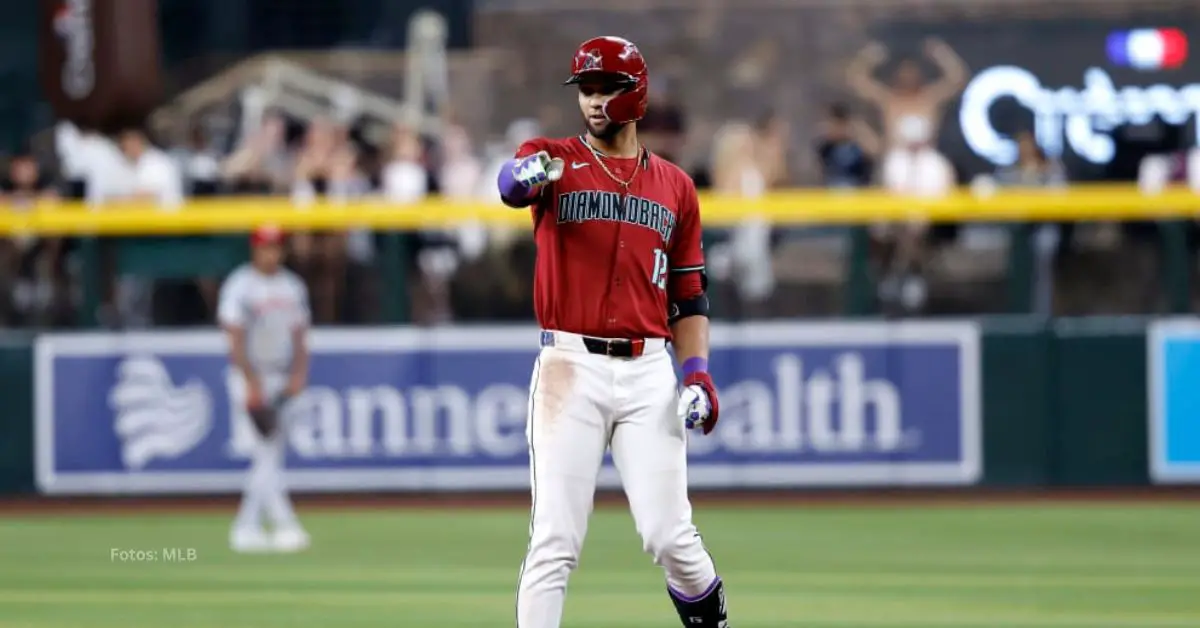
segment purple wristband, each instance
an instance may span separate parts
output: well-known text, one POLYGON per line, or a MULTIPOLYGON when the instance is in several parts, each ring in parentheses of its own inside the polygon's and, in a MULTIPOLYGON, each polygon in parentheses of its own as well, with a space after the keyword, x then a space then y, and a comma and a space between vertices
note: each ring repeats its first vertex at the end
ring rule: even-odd
POLYGON ((700 357, 692 357, 685 361, 682 366, 682 370, 685 376, 698 372, 707 372, 708 360, 700 357))
POLYGON ((498 176, 497 183, 502 200, 508 205, 518 207, 526 203, 531 195, 532 189, 516 180, 512 170, 519 160, 514 160, 505 161, 498 176))

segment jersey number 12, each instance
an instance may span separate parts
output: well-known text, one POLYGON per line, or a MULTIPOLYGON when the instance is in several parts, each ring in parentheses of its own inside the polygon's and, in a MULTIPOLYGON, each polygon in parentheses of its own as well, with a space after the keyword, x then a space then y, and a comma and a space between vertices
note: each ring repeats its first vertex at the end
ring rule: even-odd
POLYGON ((667 275, 669 266, 668 257, 665 251, 657 248, 653 250, 654 256, 654 264, 652 274, 652 283, 662 290, 666 290, 667 275))

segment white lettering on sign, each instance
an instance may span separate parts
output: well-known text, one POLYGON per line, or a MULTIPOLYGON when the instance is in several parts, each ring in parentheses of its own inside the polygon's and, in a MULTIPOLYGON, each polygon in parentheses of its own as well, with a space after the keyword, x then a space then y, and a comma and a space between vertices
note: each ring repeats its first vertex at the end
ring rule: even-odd
MULTIPOLYGON (((520 387, 504 384, 489 384, 474 394, 459 386, 446 384, 432 387, 417 386, 401 388, 385 385, 339 388, 311 385, 287 407, 287 420, 291 422, 288 438, 292 449, 301 459, 332 459, 413 458, 445 456, 468 458, 481 455, 499 458, 515 456, 526 452, 525 428, 528 392, 520 387)), ((245 410, 245 388, 236 372, 231 369, 226 372, 229 401, 230 440, 226 450, 232 458, 249 458, 257 438, 245 410)))
POLYGON ((722 413, 721 424, 711 438, 689 439, 689 451, 694 455, 708 454, 719 449, 737 453, 896 453, 915 449, 921 442, 921 433, 904 427, 900 389, 895 383, 884 379, 867 377, 865 360, 861 354, 849 352, 837 355, 827 368, 807 366, 799 355, 786 352, 771 360, 773 379, 751 379, 727 382, 721 390, 722 413))
MULTIPOLYGON (((1034 134, 1040 146, 1052 157, 1062 156, 1067 149, 1090 163, 1102 165, 1111 162, 1115 155, 1115 144, 1110 134, 1119 126, 1147 124, 1157 117, 1171 125, 1179 125, 1200 114, 1200 84, 1191 84, 1180 87, 1158 84, 1145 87, 1135 86, 1116 87, 1111 77, 1102 69, 1093 67, 1085 71, 1083 90, 1072 87, 1051 88, 1042 85, 1037 76, 1027 69, 1015 66, 996 66, 979 73, 964 90, 959 113, 959 120, 964 138, 972 151, 996 165, 1005 166, 1015 163, 1018 151, 1015 141, 994 128, 990 119, 991 108, 1002 99, 1011 98, 1034 115, 1034 134)), ((1197 124, 1197 140, 1200 144, 1200 124, 1197 124)))
POLYGON ((95 87, 96 75, 94 56, 94 37, 91 0, 68 0, 54 15, 54 27, 64 46, 65 58, 62 69, 61 84, 64 92, 68 97, 78 100, 83 99, 90 95, 95 87))

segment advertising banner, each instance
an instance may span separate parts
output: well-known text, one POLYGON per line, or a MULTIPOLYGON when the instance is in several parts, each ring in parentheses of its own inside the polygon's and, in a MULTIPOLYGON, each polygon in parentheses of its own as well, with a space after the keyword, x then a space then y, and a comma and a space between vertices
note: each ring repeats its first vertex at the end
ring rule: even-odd
POLYGON ((1200 320, 1165 320, 1151 324, 1147 334, 1149 446, 1150 472, 1151 481, 1155 483, 1200 483, 1200 388, 1197 384, 1200 380, 1200 320))
MULTIPOLYGON (((913 323, 885 324, 778 324, 714 327, 710 366, 721 393, 722 419, 713 434, 689 439, 691 486, 716 489, 819 486, 971 485, 981 474, 979 331, 972 323, 913 323)), ((289 485, 297 491, 387 491, 526 490, 529 484, 525 428, 528 391, 540 334, 529 327, 472 327, 423 330, 394 328, 313 331, 310 387, 292 405, 287 457, 289 485)), ((217 331, 42 336, 36 344, 36 479, 41 492, 101 494, 238 491, 255 434, 244 411, 245 391, 226 360, 226 341, 217 331)), ((600 487, 620 486, 615 470, 607 463, 600 476, 600 487)))

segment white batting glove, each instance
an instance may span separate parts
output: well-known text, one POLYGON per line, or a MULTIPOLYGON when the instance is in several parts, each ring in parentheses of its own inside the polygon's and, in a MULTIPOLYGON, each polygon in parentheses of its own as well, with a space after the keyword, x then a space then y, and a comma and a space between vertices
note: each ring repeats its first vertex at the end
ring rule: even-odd
POLYGON ((560 158, 553 158, 544 150, 519 160, 513 165, 513 176, 517 182, 531 189, 536 189, 561 178, 565 168, 565 161, 560 158))
POLYGON ((678 413, 686 428, 690 430, 703 427, 710 417, 712 408, 708 396, 702 387, 698 385, 691 385, 684 388, 681 393, 677 408, 678 413))

